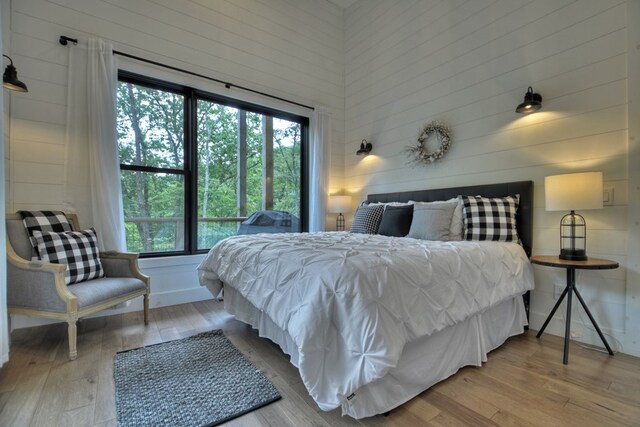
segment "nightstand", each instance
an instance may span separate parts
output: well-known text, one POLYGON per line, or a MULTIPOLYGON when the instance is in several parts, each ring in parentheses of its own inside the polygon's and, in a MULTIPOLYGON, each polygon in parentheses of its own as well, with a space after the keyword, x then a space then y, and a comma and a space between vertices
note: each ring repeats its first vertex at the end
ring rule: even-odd
POLYGON ((588 316, 610 355, 614 355, 612 350, 575 285, 575 269, 593 270, 614 269, 620 267, 617 262, 605 259, 591 258, 584 261, 563 260, 556 256, 532 256, 531 261, 533 264, 566 269, 566 286, 564 290, 538 333, 535 337, 540 338, 548 324, 563 300, 567 295, 567 311, 565 329, 564 348, 563 363, 568 364, 569 343, 571 318, 572 295, 574 292, 588 316))

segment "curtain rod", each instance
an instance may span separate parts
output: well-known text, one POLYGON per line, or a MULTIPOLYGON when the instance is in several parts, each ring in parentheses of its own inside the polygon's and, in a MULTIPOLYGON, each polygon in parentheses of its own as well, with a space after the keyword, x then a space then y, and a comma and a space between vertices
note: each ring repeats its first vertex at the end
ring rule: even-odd
MULTIPOLYGON (((113 50, 113 54, 129 58, 154 65, 201 78, 218 83, 223 84, 228 89, 234 87, 249 92, 295 105, 308 109, 313 110, 315 109, 313 107, 260 91, 221 80, 201 74, 162 63, 137 56, 115 50, 113 50)), ((59 43, 64 46, 68 45, 68 41, 76 45, 78 40, 62 35, 59 39, 59 43)))

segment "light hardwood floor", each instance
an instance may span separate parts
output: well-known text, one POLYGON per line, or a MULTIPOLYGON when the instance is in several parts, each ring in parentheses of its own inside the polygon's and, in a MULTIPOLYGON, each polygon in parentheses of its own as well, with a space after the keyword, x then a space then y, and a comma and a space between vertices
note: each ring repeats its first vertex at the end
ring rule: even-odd
POLYGON ((464 426, 504 425, 509 426, 640 426, 640 359, 621 354, 613 357, 572 344, 569 366, 562 365, 562 338, 546 335, 539 341, 531 331, 511 339, 500 348, 490 353, 488 362, 481 367, 468 367, 388 414, 357 421, 340 415, 339 411, 321 412, 305 391, 298 373, 278 347, 226 313, 220 302, 205 301, 196 303, 152 309, 149 327, 143 327, 142 312, 83 320, 78 327, 78 360, 67 361, 66 325, 62 324, 19 330, 12 334, 11 360, 0 370, 0 426, 115 426, 114 387, 112 373, 114 352, 188 336, 205 330, 222 329, 233 343, 267 375, 284 396, 282 400, 229 422, 227 426, 427 426, 431 425, 464 426))

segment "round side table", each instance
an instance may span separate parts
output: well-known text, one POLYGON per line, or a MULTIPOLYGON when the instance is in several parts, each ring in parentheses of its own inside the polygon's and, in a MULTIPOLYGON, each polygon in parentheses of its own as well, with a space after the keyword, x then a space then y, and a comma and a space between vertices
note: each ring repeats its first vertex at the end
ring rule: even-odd
POLYGON ((567 297, 567 311, 565 329, 563 363, 568 364, 569 345, 572 301, 572 294, 575 294, 588 316, 610 355, 614 355, 612 350, 595 320, 575 285, 575 269, 593 270, 614 269, 618 268, 619 264, 612 260, 593 258, 583 261, 564 260, 556 256, 532 256, 530 260, 533 264, 566 269, 566 286, 536 337, 540 338, 548 324, 553 317, 556 311, 565 297, 567 297))

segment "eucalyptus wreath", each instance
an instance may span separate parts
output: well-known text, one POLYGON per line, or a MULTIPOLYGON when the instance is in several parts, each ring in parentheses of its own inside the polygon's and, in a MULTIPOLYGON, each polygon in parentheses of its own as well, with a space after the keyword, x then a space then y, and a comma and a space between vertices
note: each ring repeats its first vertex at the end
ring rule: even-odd
POLYGON ((409 156, 413 157, 416 163, 421 163, 430 164, 442 158, 449 148, 451 144, 450 129, 443 123, 439 121, 433 121, 424 126, 417 139, 417 145, 407 147, 406 151, 409 156), (438 149, 434 151, 429 151, 427 144, 428 140, 434 133, 439 143, 438 149))

